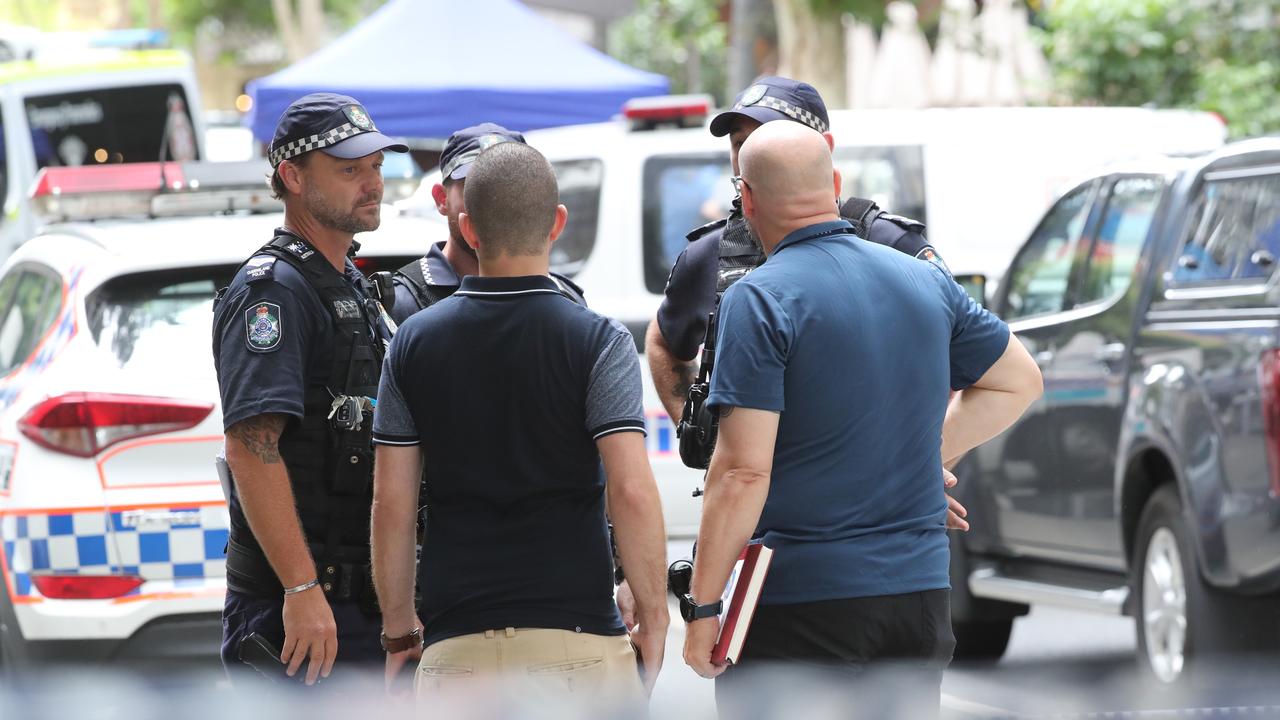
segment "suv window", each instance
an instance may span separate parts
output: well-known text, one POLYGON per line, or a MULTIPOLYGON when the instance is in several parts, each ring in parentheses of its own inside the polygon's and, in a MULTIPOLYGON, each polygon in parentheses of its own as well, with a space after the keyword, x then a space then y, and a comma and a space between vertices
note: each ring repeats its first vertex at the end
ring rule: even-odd
POLYGON ((572 278, 581 268, 590 255, 595 243, 599 221, 599 209, 603 176, 603 163, 598 159, 560 161, 551 163, 556 174, 559 187, 560 203, 566 206, 568 217, 564 230, 552 247, 550 257, 551 269, 572 278))
POLYGON ((1131 177, 1118 180, 1114 185, 1090 252, 1087 271, 1076 305, 1114 299, 1127 290, 1135 267, 1153 221, 1163 192, 1164 181, 1157 177, 1131 177))
POLYGON ((1208 181, 1203 184, 1191 213, 1185 243, 1173 270, 1173 283, 1178 284, 1193 284, 1240 280, 1260 281, 1269 278, 1280 255, 1280 175, 1265 176, 1208 181))
POLYGON ((8 374, 27 360, 51 326, 61 306, 61 281, 54 276, 28 268, 15 268, 0 283, 0 374, 8 374))
POLYGON ((686 236, 693 229, 728 215, 735 193, 730 181, 731 173, 728 152, 693 155, 652 156, 646 161, 643 172, 643 240, 645 263, 645 284, 650 293, 663 293, 672 264, 688 244, 686 236))
POLYGON ((109 353, 121 368, 140 363, 154 363, 158 373, 166 363, 172 363, 179 348, 196 348, 207 343, 213 296, 235 273, 233 266, 159 271, 127 275, 109 280, 86 299, 88 329, 98 346, 109 353))
POLYGON ((891 146, 887 147, 855 147, 837 148, 833 156, 833 164, 842 176, 842 198, 859 197, 872 200, 888 212, 917 220, 927 226, 923 165, 923 149, 919 146, 891 146))
POLYGON ((184 90, 178 83, 111 88, 31 97, 24 101, 38 167, 55 166, 73 166, 110 162, 156 162, 160 160, 162 143, 167 141, 166 160, 197 160, 198 148, 184 90))
MULTIPOLYGON (((663 293, 672 264, 688 244, 686 236, 692 229, 727 216, 734 198, 728 152, 678 155, 654 155, 645 162, 643 173, 643 237, 646 288, 652 293, 663 293)), ((890 212, 926 222, 922 148, 918 146, 894 146, 890 147, 838 147, 832 161, 843 177, 842 197, 868 197, 890 212)))
POLYGON ((1008 273, 1007 287, 1001 315, 1006 321, 1060 311, 1064 308, 1071 268, 1091 207, 1098 181, 1093 181, 1077 188, 1061 199, 1052 207, 1018 255, 1008 273))

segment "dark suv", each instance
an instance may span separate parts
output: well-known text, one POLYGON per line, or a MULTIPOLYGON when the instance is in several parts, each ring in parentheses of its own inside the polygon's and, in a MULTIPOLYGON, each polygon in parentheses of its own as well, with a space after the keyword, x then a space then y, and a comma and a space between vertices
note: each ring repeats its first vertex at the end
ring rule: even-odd
POLYGON ((1153 161, 1094 178, 1070 191, 1050 209, 1016 257, 997 291, 994 306, 1040 364, 1046 392, 1015 427, 965 458, 956 471, 974 529, 953 541, 953 606, 959 658, 998 658, 1006 647, 1013 618, 1042 602, 1136 617, 1140 660, 1162 681, 1172 682, 1217 652, 1280 652, 1280 273, 1280 138, 1242 142, 1200 159, 1153 161))

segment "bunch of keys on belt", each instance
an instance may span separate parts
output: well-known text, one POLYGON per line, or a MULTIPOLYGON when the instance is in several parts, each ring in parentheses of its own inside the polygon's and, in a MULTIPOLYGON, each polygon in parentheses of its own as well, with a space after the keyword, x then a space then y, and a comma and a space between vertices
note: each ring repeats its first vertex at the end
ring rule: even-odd
POLYGON ((345 431, 359 431, 362 426, 364 412, 373 410, 373 404, 370 398, 362 396, 355 396, 339 395, 334 398, 328 418, 335 429, 345 431))

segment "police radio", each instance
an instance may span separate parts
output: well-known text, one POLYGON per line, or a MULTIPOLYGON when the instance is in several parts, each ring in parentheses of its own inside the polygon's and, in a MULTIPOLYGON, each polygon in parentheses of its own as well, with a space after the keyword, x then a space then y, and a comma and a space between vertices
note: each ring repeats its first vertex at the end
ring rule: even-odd
POLYGON ((679 451, 682 462, 690 468, 701 469, 708 468, 718 434, 719 414, 706 405, 710 390, 710 377, 714 364, 715 354, 716 314, 714 309, 709 315, 699 371, 696 381, 690 387, 676 431, 679 442, 679 451))

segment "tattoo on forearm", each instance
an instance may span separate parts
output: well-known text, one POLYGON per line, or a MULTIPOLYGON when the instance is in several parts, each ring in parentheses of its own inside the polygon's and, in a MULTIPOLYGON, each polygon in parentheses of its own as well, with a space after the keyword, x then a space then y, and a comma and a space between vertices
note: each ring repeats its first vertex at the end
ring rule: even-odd
POLYGON ((238 441, 264 464, 277 464, 281 462, 278 441, 285 424, 285 418, 279 415, 270 414, 256 416, 240 421, 227 430, 227 435, 238 441))
POLYGON ((677 376, 677 381, 672 390, 673 394, 683 399, 688 397, 689 390, 696 381, 697 377, 697 369, 696 365, 689 363, 678 363, 672 366, 673 373, 677 376))

